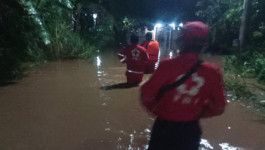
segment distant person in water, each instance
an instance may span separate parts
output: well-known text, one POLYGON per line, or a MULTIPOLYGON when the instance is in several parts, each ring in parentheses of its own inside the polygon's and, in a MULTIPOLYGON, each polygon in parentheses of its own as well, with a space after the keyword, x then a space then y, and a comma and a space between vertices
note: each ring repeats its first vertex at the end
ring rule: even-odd
POLYGON ((139 45, 138 46, 139 38, 137 35, 133 34, 130 37, 131 45, 129 45, 123 48, 118 54, 118 56, 121 62, 127 64, 127 68, 126 72, 127 82, 129 84, 134 84, 136 85, 143 81, 142 80, 144 73, 145 64, 148 60, 148 56, 145 48, 139 45))
POLYGON ((202 50, 207 44, 207 38, 210 31, 207 25, 201 22, 189 22, 184 25, 179 38, 178 39, 178 44, 181 50, 180 55, 172 59, 166 59, 161 61, 158 68, 153 75, 141 88, 141 101, 144 107, 156 117, 152 131, 148 150, 198 150, 200 145, 201 135, 201 129, 198 121, 202 118, 211 117, 221 115, 224 111, 226 103, 222 74, 219 68, 213 64, 200 61, 199 55, 202 50), (171 85, 174 83, 178 83, 173 86, 171 85), (186 75, 186 79, 182 77, 186 75))
POLYGON ((153 40, 152 39, 152 34, 151 32, 147 32, 145 37, 146 39, 142 44, 143 48, 144 46, 146 50, 149 57, 149 61, 146 62, 145 69, 144 73, 146 74, 153 73, 155 69, 155 65, 158 60, 159 50, 159 43, 157 41, 153 40))

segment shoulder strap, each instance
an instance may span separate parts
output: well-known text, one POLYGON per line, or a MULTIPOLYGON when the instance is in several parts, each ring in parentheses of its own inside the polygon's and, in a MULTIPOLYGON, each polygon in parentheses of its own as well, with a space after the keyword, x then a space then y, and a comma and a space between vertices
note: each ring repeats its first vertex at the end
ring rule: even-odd
POLYGON ((192 74, 196 72, 203 62, 202 60, 198 60, 196 63, 185 75, 175 82, 174 83, 163 86, 160 88, 156 97, 156 100, 158 100, 162 98, 166 92, 167 92, 174 89, 185 82, 188 78, 189 79, 192 74))

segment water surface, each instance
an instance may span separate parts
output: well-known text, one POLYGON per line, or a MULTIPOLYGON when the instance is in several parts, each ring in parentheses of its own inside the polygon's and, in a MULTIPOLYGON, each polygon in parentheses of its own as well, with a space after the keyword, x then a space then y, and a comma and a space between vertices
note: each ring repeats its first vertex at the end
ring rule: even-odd
MULTIPOLYGON (((147 148, 150 135, 150 131, 154 120, 141 106, 139 102, 139 87, 126 88, 122 89, 118 88, 110 90, 101 90, 107 87, 126 82, 125 73, 125 65, 120 64, 116 56, 115 52, 101 53, 95 59, 94 63, 78 60, 61 61, 48 63, 38 68, 33 69, 28 76, 21 80, 18 84, 2 87, 0 87, 0 149, 3 150, 120 150, 143 150, 147 148)), ((214 149, 219 150, 235 150, 239 149, 252 150, 261 150, 265 149, 265 125, 258 116, 242 108, 239 103, 230 102, 225 112, 222 116, 209 119, 203 119, 201 122, 203 130, 202 150, 214 149)), ((145 81, 151 75, 145 75, 145 81)))

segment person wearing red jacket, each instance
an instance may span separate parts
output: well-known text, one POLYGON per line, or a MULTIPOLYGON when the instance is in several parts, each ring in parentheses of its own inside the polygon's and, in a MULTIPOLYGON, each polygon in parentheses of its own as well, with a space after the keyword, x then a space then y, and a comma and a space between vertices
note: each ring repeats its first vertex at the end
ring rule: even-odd
POLYGON ((200 66, 195 73, 192 74, 184 83, 172 90, 165 92, 163 96, 158 100, 156 97, 161 87, 175 82, 189 71, 199 59, 199 54, 203 48, 207 45, 207 38, 210 31, 207 25, 201 22, 189 22, 184 25, 180 36, 178 40, 181 50, 180 55, 172 59, 168 59, 161 61, 158 68, 149 80, 145 84, 141 86, 141 101, 144 107, 151 113, 156 116, 156 120, 153 126, 148 150, 198 150, 200 145, 201 133, 201 129, 199 123, 199 119, 207 117, 211 117, 221 115, 224 111, 226 103, 226 100, 222 76, 220 69, 213 64, 204 62, 200 66))
POLYGON ((152 33, 148 32, 147 34, 146 32, 146 39, 142 44, 143 48, 144 46, 147 52, 149 57, 149 61, 146 62, 145 69, 144 73, 147 74, 153 73, 155 69, 155 65, 158 60, 159 50, 159 43, 157 41, 153 40, 152 39, 152 33))
POLYGON ((145 64, 147 60, 148 62, 148 56, 144 47, 143 47, 139 45, 138 46, 139 38, 137 35, 133 34, 130 37, 131 45, 129 45, 123 48, 118 54, 118 56, 121 62, 127 64, 127 68, 126 72, 127 82, 129 84, 138 84, 143 81, 142 80, 144 72, 145 64))

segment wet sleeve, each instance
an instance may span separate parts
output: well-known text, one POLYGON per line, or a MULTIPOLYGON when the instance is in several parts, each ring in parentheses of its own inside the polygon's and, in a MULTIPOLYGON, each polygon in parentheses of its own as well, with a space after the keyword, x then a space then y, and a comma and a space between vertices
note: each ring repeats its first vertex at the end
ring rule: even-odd
POLYGON ((118 54, 117 54, 119 59, 121 63, 126 63, 126 59, 127 59, 125 52, 125 48, 124 47, 121 51, 120 50, 118 54))
POLYGON ((226 98, 226 94, 224 86, 223 81, 222 75, 220 70, 218 69, 212 74, 211 79, 212 77, 210 84, 211 82, 211 85, 209 89, 210 91, 210 96, 204 107, 202 111, 202 118, 215 116, 220 115, 224 112, 226 104, 227 104, 226 98))
POLYGON ((163 84, 163 74, 164 70, 162 65, 160 63, 160 66, 158 68, 148 81, 142 85, 140 89, 141 97, 141 102, 142 104, 149 112, 154 113, 154 110, 156 106, 157 102, 155 99, 159 90, 163 84))

